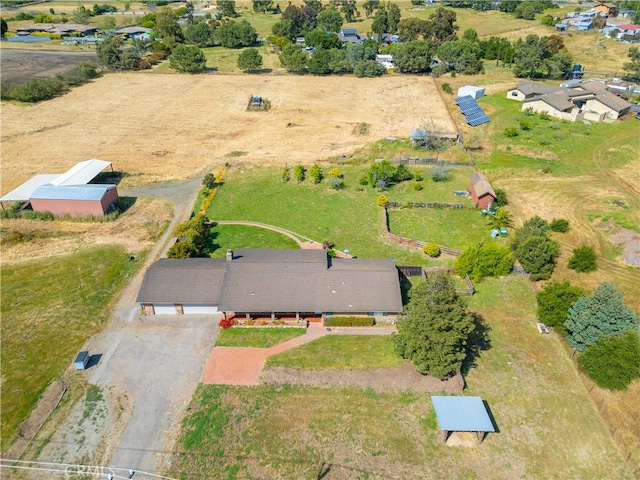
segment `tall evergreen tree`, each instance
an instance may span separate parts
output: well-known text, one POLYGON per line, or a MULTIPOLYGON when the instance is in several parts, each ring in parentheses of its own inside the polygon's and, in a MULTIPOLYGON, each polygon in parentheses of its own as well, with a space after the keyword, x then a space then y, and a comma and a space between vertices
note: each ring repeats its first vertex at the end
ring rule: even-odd
POLYGON ((419 373, 443 379, 460 371, 467 354, 467 346, 470 335, 475 331, 473 316, 467 311, 465 301, 457 295, 451 276, 445 273, 439 273, 428 277, 426 281, 412 290, 410 300, 398 321, 398 334, 393 337, 396 350, 402 357, 414 363, 419 373))
POLYGON ((567 341, 571 346, 580 351, 584 351, 589 345, 593 345, 602 337, 619 334, 638 327, 640 323, 640 318, 629 306, 624 303, 623 294, 612 284, 608 282, 602 282, 594 291, 592 296, 580 298, 570 309, 565 325, 569 334, 567 341))

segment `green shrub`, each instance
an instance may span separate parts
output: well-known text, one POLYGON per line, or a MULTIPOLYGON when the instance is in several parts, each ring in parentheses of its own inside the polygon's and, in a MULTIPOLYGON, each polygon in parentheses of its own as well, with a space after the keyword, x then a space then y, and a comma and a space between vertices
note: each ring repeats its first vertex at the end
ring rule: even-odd
POLYGON ((212 173, 207 173, 204 177, 202 181, 202 185, 206 188, 211 189, 215 187, 216 186, 215 175, 212 173))
POLYGON ((537 293, 536 298, 538 306, 537 311, 538 319, 546 325, 554 327, 559 334, 563 336, 567 334, 565 323, 567 319, 569 310, 585 293, 581 288, 572 285, 566 280, 562 282, 552 281, 547 284, 542 290, 537 293))
POLYGON ((506 193, 507 192, 503 189, 497 188, 495 191, 496 197, 495 206, 499 207, 503 207, 508 205, 509 203, 506 193))
POLYGON ((562 233, 566 233, 569 229, 569 221, 565 219, 553 219, 550 225, 550 227, 553 232, 562 233))
POLYGON ((595 271, 597 268, 597 256, 593 248, 589 246, 580 246, 573 250, 573 255, 569 260, 568 267, 580 273, 595 271))
POLYGON ((368 178, 366 174, 362 174, 359 178, 358 181, 359 185, 363 186, 367 186, 369 183, 368 178))
POLYGON ((338 190, 339 190, 345 187, 344 182, 341 177, 332 176, 328 178, 327 182, 329 185, 331 189, 338 190))
POLYGON ((310 176, 314 184, 319 184, 322 180, 324 177, 321 167, 314 163, 314 165, 310 168, 309 172, 309 176, 310 176))
POLYGON ((456 274, 463 278, 467 274, 476 282, 480 281, 482 278, 490 276, 502 276, 510 273, 514 263, 514 259, 509 247, 504 246, 500 246, 494 243, 480 244, 464 249, 455 262, 455 266, 456 274))
POLYGON ((509 137, 510 138, 515 137, 519 135, 519 132, 517 128, 513 127, 508 127, 504 129, 503 134, 505 137, 509 137))
POLYGON ((417 172, 414 175, 414 180, 417 182, 421 182, 423 181, 423 177, 421 173, 417 172))
POLYGON ((433 243, 428 243, 426 244, 425 244, 422 250, 426 254, 430 257, 435 257, 439 256, 441 252, 440 248, 437 244, 433 243))
POLYGON ((21 85, 9 89, 6 93, 8 98, 22 102, 29 103, 33 103, 53 98, 59 95, 65 90, 65 86, 59 79, 35 78, 21 85))
POLYGON ((376 201, 377 205, 382 207, 386 205, 390 202, 384 194, 378 196, 376 201))
POLYGON ((420 182, 418 182, 413 185, 413 189, 416 191, 420 191, 423 190, 423 184, 420 182))
MULTIPOLYGON (((335 167, 331 169, 327 172, 328 177, 332 177, 343 178, 343 174, 341 170, 337 167, 335 167)), ((365 178, 365 185, 366 183, 366 176, 365 178)))
POLYGON ((431 177, 434 182, 441 182, 450 180, 452 176, 451 171, 448 167, 443 166, 439 166, 431 169, 430 173, 431 177))
POLYGON ((306 172, 307 172, 306 168, 302 165, 296 165, 294 168, 293 174, 296 181, 300 183, 304 181, 306 177, 306 172))
POLYGON ((525 119, 520 119, 519 122, 520 129, 524 131, 527 131, 531 129, 531 123, 529 120, 525 119))
POLYGON ((442 90, 447 93, 449 94, 453 93, 453 91, 449 83, 443 83, 442 86, 442 90))
POLYGON ((600 339, 594 344, 590 346, 579 356, 578 361, 581 369, 594 381, 601 387, 611 390, 625 390, 634 379, 640 378, 640 339, 636 331, 629 331, 624 334, 604 337, 600 339))
POLYGON ((290 180, 290 168, 287 166, 285 166, 282 171, 281 176, 282 183, 283 182, 289 182, 290 180))
POLYGON ((324 321, 324 325, 330 327, 360 326, 371 326, 375 325, 375 319, 372 317, 348 317, 332 316, 330 317, 325 317, 324 321))

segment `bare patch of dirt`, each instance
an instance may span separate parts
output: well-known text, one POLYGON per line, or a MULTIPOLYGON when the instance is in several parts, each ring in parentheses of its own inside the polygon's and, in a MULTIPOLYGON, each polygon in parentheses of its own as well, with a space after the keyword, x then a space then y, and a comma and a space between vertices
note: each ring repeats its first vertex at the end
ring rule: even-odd
POLYGON ((8 49, 3 46, 0 61, 2 72, 2 79, 9 84, 15 85, 28 81, 34 78, 53 77, 59 73, 67 71, 80 62, 86 62, 97 63, 97 56, 95 52, 84 52, 40 51, 13 49, 8 49))
POLYGON ((474 434, 470 432, 452 432, 446 442, 447 446, 459 447, 468 448, 475 448, 478 444, 477 440, 474 434))
POLYGON ((631 266, 640 267, 640 234, 631 230, 622 228, 616 233, 609 237, 613 243, 623 246, 622 259, 626 264, 631 266))
POLYGON ((559 160, 559 157, 554 153, 547 150, 539 149, 534 149, 524 146, 509 146, 510 148, 504 145, 498 145, 496 150, 505 152, 508 151, 513 154, 518 155, 535 158, 540 158, 550 160, 559 160))
POLYGON ((261 376, 261 382, 278 385, 287 384, 293 384, 318 387, 344 388, 349 387, 370 388, 379 393, 393 390, 410 391, 417 393, 441 392, 450 393, 462 393, 464 383, 461 374, 443 381, 436 378, 419 374, 412 365, 406 365, 397 368, 369 370, 300 370, 284 367, 269 367, 264 369, 261 376))
POLYGON ((111 387, 103 387, 91 386, 85 395, 78 401, 64 421, 61 427, 57 429, 38 457, 51 461, 65 463, 76 463, 107 464, 109 460, 132 413, 132 406, 126 394, 111 387))

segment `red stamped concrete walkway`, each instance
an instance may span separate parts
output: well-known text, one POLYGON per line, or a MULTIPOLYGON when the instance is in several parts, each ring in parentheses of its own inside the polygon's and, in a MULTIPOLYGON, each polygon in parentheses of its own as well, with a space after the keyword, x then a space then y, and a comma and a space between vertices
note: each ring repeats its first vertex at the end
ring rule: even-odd
POLYGON ((242 385, 258 385, 260 376, 267 357, 291 349, 319 338, 327 333, 321 323, 311 323, 305 335, 300 336, 269 348, 227 347, 214 347, 205 366, 200 383, 209 384, 242 385))

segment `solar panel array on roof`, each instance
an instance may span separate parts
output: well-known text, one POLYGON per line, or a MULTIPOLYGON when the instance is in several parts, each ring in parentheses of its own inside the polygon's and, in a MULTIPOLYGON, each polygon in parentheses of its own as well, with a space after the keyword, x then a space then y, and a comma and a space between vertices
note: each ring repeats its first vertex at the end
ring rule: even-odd
POLYGON ((481 124, 486 123, 490 121, 489 117, 485 113, 472 96, 466 95, 467 96, 458 97, 454 100, 459 107, 464 116, 468 124, 474 127, 481 124))

